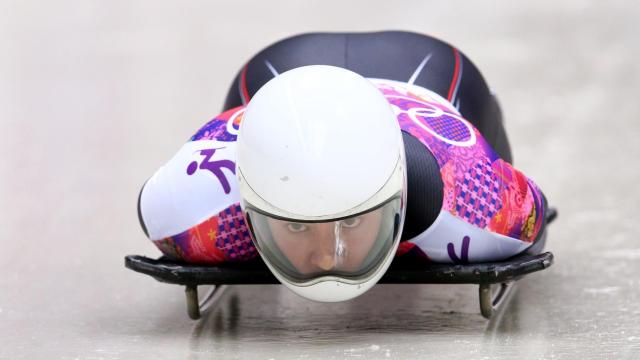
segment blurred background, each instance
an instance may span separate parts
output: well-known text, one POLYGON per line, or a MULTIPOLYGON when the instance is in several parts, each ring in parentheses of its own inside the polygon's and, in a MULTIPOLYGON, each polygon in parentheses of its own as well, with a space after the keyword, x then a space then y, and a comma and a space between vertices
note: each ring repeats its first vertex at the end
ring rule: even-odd
POLYGON ((635 231, 639 223, 640 112, 637 98, 640 91, 640 2, 539 1, 526 3, 507 1, 232 1, 0 1, 0 359, 166 359, 456 358, 473 359, 506 358, 533 359, 612 358, 635 359, 640 357, 640 241, 635 231), (460 48, 476 64, 500 99, 516 166, 538 183, 561 215, 551 227, 547 247, 557 258, 551 269, 525 277, 503 315, 490 323, 479 315, 476 285, 380 285, 360 298, 342 304, 317 304, 302 299, 279 286, 235 286, 226 291, 219 305, 197 322, 187 319, 183 288, 160 283, 124 268, 123 257, 128 254, 160 255, 140 229, 135 211, 139 186, 205 122, 218 113, 235 74, 253 54, 275 41, 299 33, 317 31, 372 31, 392 29, 413 31, 436 36, 460 48))

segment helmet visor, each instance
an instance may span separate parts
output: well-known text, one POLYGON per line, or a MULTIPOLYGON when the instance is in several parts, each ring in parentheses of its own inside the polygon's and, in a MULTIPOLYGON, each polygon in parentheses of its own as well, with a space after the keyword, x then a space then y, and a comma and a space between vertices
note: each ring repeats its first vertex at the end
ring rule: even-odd
POLYGON ((331 276, 354 281, 359 281, 368 278, 394 249, 401 218, 401 196, 395 196, 382 204, 366 212, 343 218, 324 221, 305 221, 277 218, 248 207, 247 216, 250 230, 257 247, 265 261, 276 271, 294 283, 304 283, 325 276, 331 276))

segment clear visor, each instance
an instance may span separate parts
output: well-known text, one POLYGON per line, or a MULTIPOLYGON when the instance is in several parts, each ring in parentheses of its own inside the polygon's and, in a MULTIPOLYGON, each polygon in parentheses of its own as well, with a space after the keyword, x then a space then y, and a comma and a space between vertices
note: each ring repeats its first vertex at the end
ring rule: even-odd
POLYGON ((394 244, 400 224, 401 208, 401 200, 399 196, 391 199, 372 210, 345 218, 325 221, 305 221, 277 218, 264 214, 249 207, 247 212, 250 231, 263 258, 267 262, 277 271, 294 283, 302 283, 324 276, 332 276, 356 281, 367 278, 373 273, 394 248, 394 244))

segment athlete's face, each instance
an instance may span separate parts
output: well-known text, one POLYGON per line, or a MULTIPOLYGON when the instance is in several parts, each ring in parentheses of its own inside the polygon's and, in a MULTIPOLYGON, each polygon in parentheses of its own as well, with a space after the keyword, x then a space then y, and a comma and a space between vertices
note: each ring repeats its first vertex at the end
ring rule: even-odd
POLYGON ((377 238, 381 222, 382 208, 368 213, 336 222, 320 223, 305 223, 287 222, 269 219, 269 226, 276 243, 282 252, 301 274, 308 274, 333 270, 348 271, 355 271, 360 267, 372 248, 377 238))

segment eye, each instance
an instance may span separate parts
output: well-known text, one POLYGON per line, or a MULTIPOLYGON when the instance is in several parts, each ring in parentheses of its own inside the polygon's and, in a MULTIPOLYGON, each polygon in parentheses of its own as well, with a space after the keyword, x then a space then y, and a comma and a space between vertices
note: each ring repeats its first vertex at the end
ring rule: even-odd
POLYGON ((342 220, 341 221, 341 225, 347 228, 354 228, 358 226, 361 222, 362 221, 361 217, 355 217, 353 218, 349 218, 342 220))
POLYGON ((297 233, 302 232, 307 230, 307 226, 303 224, 299 223, 293 223, 293 222, 287 224, 287 228, 290 232, 297 233))

